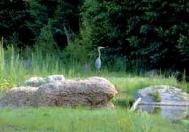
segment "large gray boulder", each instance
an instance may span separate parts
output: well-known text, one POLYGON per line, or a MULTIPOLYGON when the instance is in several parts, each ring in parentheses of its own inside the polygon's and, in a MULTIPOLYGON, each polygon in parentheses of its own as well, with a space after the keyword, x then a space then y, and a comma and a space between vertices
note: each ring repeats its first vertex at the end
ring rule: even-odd
POLYGON ((189 115, 189 94, 185 92, 181 89, 172 86, 164 85, 160 85, 158 86, 151 86, 146 88, 140 89, 137 93, 137 97, 142 99, 141 100, 139 103, 139 108, 147 112, 157 112, 157 110, 160 114, 162 116, 169 119, 174 120, 184 118, 189 115), (158 101, 157 99, 158 97, 158 101))
POLYGON ((111 100, 117 93, 117 91, 114 86, 114 85, 104 78, 98 77, 93 77, 83 80, 71 80, 51 81, 47 83, 43 84, 38 87, 33 87, 28 86, 24 87, 16 87, 9 90, 0 100, 0 106, 78 106, 83 105, 81 106, 100 107, 113 107, 113 103, 112 105, 111 100))
POLYGON ((189 105, 189 94, 185 92, 181 89, 172 86, 164 85, 158 85, 156 86, 151 86, 146 88, 140 89, 137 93, 137 97, 141 97, 142 99, 141 103, 149 103, 158 102, 161 104, 179 105, 189 105), (160 98, 160 100, 158 101, 157 102, 156 98, 160 98), (157 97, 158 96, 160 97, 157 97))
POLYGON ((105 107, 110 105, 111 104, 112 105, 110 101, 117 93, 117 92, 114 86, 107 80, 103 78, 99 77, 93 77, 83 80, 69 80, 61 82, 51 83, 50 83, 40 86, 36 93, 35 92, 36 104, 39 106, 76 106, 80 105, 96 107, 105 107))

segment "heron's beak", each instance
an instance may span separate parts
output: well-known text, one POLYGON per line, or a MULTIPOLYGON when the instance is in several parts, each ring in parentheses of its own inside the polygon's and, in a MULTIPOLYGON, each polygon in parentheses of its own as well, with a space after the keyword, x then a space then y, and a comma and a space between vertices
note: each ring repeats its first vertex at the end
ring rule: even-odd
POLYGON ((106 48, 106 47, 99 46, 98 49, 101 49, 106 48))

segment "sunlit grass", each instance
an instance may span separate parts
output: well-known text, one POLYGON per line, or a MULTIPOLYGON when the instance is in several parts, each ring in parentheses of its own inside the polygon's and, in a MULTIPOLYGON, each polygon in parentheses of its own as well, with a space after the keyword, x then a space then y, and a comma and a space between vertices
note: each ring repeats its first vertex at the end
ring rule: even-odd
POLYGON ((167 122, 167 120, 161 118, 155 115, 151 116, 145 113, 140 112, 136 113, 131 112, 125 109, 118 109, 114 110, 108 109, 97 109, 93 110, 80 108, 75 109, 65 108, 51 108, 45 107, 47 108, 25 108, 19 109, 5 108, 0 110, 0 130, 3 131, 58 131, 71 132, 69 131, 86 132, 90 131, 97 132, 95 131, 112 132, 157 132, 162 131, 171 132, 175 132, 184 131, 183 127, 176 124, 172 124, 171 122, 167 122))

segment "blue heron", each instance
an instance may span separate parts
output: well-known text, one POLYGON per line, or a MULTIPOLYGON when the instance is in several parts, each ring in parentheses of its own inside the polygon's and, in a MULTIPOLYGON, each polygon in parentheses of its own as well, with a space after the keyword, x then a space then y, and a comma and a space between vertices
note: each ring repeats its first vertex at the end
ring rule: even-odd
POLYGON ((101 55, 101 51, 100 50, 106 47, 99 46, 97 49, 98 50, 98 54, 99 54, 95 62, 96 69, 99 70, 101 67, 101 57, 100 59, 101 55))

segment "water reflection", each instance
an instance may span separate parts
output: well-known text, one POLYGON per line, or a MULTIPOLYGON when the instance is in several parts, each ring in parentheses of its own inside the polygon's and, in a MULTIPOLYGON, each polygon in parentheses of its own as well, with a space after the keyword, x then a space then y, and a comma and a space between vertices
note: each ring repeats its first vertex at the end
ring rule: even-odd
POLYGON ((141 105, 137 106, 140 107, 138 108, 149 113, 157 113, 161 115, 162 117, 173 120, 185 119, 186 118, 189 116, 189 106, 163 106, 147 105, 141 105))

